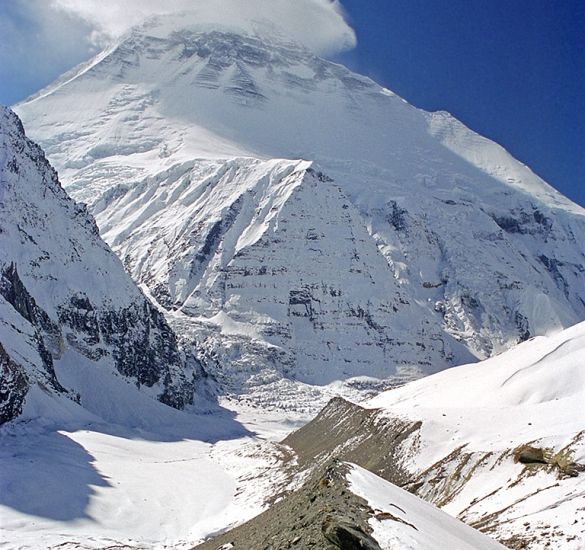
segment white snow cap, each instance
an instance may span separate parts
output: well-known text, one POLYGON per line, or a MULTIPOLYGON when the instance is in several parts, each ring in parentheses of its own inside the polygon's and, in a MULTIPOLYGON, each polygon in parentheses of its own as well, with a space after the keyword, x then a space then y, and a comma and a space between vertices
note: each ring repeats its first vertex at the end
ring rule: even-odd
POLYGON ((238 28, 238 30, 256 34, 266 32, 277 33, 302 44, 317 54, 330 54, 353 48, 356 44, 355 33, 346 21, 341 3, 337 0, 164 0, 67 0, 53 0, 53 7, 80 17, 95 28, 96 41, 101 42, 117 38, 132 27, 140 24, 150 16, 180 14, 183 26, 189 25, 238 28))

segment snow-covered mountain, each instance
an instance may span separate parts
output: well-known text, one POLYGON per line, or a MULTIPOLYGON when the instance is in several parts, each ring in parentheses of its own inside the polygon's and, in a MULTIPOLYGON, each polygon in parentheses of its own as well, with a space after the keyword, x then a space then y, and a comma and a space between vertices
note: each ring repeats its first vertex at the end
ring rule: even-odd
POLYGON ((100 238, 96 224, 85 208, 68 197, 40 148, 26 137, 20 120, 9 108, 0 108, 0 424, 21 414, 25 403, 31 413, 43 416, 47 394, 66 396, 93 412, 99 411, 111 416, 115 410, 124 407, 113 388, 117 385, 131 393, 132 384, 145 389, 148 394, 173 407, 182 408, 193 402, 196 380, 202 371, 198 363, 179 350, 175 335, 160 312, 149 302, 124 270, 120 261, 100 238))
POLYGON ((162 306, 183 338, 197 341, 207 366, 227 383, 258 386, 284 377, 316 385, 365 376, 401 381, 494 354, 530 337, 565 328, 585 318, 585 210, 566 199, 496 144, 472 132, 447 113, 428 113, 414 108, 388 90, 281 37, 189 24, 179 16, 158 17, 125 35, 117 44, 15 108, 58 169, 67 192, 89 206, 107 243, 117 252, 134 279, 162 306))
POLYGON ((365 404, 365 408, 336 399, 312 422, 284 440, 297 452, 303 464, 313 465, 334 456, 357 463, 402 486, 468 524, 492 536, 510 548, 546 548, 581 549, 585 543, 585 516, 583 508, 585 489, 585 423, 582 412, 585 399, 585 322, 550 337, 537 337, 498 356, 479 363, 457 367, 382 393, 365 404))

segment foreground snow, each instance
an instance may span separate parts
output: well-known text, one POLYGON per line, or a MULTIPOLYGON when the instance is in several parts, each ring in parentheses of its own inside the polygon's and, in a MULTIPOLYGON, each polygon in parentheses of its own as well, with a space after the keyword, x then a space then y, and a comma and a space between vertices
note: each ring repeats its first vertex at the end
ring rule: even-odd
POLYGON ((493 550, 504 549, 503 546, 413 495, 358 466, 353 465, 348 477, 350 490, 367 501, 376 514, 369 522, 373 530, 373 535, 383 550, 398 548, 402 550, 493 550))
MULTIPOLYGON (((266 508, 265 500, 288 483, 282 453, 276 445, 249 431, 226 410, 200 416, 166 409, 166 413, 174 416, 167 426, 161 423, 152 426, 153 431, 105 423, 96 417, 92 421, 70 423, 67 429, 59 429, 38 419, 12 423, 0 430, 0 515, 2 550, 62 548, 100 548, 113 545, 126 545, 133 548, 148 549, 171 547, 178 550, 191 547, 216 532, 250 519, 266 508)), ((279 427, 273 418, 267 418, 266 432, 279 435, 287 430, 286 419, 279 427)), ((262 412, 252 415, 246 410, 242 418, 262 425, 262 412)))
POLYGON ((176 545, 187 540, 196 540, 221 524, 219 518, 230 505, 235 487, 235 480, 209 459, 209 445, 196 441, 159 442, 138 439, 130 433, 124 437, 87 430, 74 432, 61 431, 15 438, 2 451, 3 504, 2 521, 6 541, 2 548, 49 548, 65 542, 74 548, 74 542, 82 547, 117 543, 152 548, 161 543, 176 545))

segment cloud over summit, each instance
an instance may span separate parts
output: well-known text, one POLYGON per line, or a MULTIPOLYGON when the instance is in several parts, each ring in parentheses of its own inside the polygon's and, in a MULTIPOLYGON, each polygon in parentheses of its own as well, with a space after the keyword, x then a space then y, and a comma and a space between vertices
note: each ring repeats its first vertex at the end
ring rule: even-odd
POLYGON ((240 28, 249 32, 264 28, 271 28, 304 45, 318 54, 330 54, 353 48, 356 43, 355 34, 344 18, 343 8, 338 0, 70 0, 52 0, 52 7, 69 16, 77 16, 86 24, 93 28, 96 36, 103 41, 120 36, 131 27, 139 24, 150 16, 185 12, 186 22, 201 25, 220 25, 240 28))
POLYGON ((301 43, 319 55, 330 55, 353 48, 356 44, 355 33, 346 21, 340 0, 16 0, 0 1, 0 96, 5 103, 16 102, 36 92, 79 63, 90 58, 110 42, 151 16, 189 13, 179 18, 180 23, 200 25, 237 27, 249 32, 268 29, 301 43))

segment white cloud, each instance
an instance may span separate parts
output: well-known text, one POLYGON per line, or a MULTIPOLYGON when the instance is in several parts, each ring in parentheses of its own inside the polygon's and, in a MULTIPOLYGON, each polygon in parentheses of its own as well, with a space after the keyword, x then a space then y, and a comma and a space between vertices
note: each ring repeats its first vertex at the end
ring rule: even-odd
POLYGON ((200 24, 216 24, 242 27, 247 30, 270 26, 308 47, 318 54, 331 54, 354 47, 356 42, 355 34, 344 18, 343 9, 338 0, 52 0, 52 6, 70 15, 78 16, 95 29, 98 37, 115 38, 150 16, 185 12, 184 21, 200 24))
POLYGON ((20 100, 37 91, 68 70, 97 53, 96 49, 153 15, 163 15, 189 11, 188 15, 179 15, 180 23, 235 26, 249 30, 264 28, 279 29, 291 38, 302 43, 318 54, 329 55, 355 47, 355 34, 344 18, 343 9, 339 1, 323 0, 0 0, 0 103, 10 103, 20 100))

